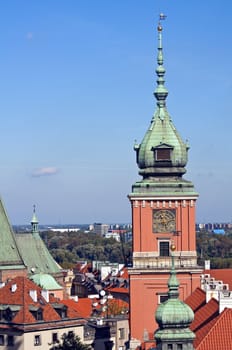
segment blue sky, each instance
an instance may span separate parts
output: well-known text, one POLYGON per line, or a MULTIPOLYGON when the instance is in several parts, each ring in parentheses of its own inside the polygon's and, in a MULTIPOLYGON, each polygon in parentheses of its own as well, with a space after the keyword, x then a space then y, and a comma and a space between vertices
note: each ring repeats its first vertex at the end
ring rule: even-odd
POLYGON ((156 106, 154 98, 157 38, 156 27, 159 13, 164 12, 167 16, 164 26, 163 39, 166 74, 166 86, 169 91, 167 106, 176 127, 184 139, 189 139, 190 147, 186 178, 193 181, 200 196, 198 202, 197 221, 232 221, 231 203, 232 191, 231 137, 232 123, 232 38, 231 34, 232 6, 231 1, 189 0, 116 0, 57 0, 23 1, 11 0, 0 3, 0 105, 1 135, 0 139, 1 155, 0 192, 12 224, 24 224, 30 222, 33 204, 37 205, 37 213, 41 224, 54 223, 131 222, 130 206, 127 196, 133 183, 139 179, 133 148, 134 140, 141 141, 150 121, 156 106))

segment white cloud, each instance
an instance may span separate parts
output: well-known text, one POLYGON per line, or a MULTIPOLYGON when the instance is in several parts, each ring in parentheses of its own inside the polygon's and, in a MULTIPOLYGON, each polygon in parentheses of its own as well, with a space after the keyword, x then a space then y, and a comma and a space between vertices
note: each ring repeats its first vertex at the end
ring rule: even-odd
POLYGON ((44 167, 36 169, 32 172, 32 177, 36 177, 47 176, 56 175, 58 173, 58 169, 55 167, 44 167))

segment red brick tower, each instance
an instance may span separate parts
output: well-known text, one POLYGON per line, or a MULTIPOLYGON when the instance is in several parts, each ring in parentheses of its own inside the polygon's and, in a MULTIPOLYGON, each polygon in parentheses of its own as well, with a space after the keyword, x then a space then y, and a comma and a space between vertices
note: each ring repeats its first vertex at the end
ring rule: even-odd
MULTIPOLYGON (((157 107, 148 129, 141 143, 134 146, 137 157, 137 162, 142 179, 132 186, 132 191, 129 195, 132 209, 133 239, 133 267, 129 269, 130 281, 130 308, 131 350, 138 343, 153 338, 153 333, 157 326, 154 319, 154 314, 159 304, 166 299, 168 294, 167 283, 171 267, 170 246, 173 241, 175 245, 174 260, 176 272, 180 283, 180 298, 183 299, 190 295, 196 287, 200 285, 200 279, 201 269, 197 264, 195 222, 195 206, 198 195, 195 190, 193 184, 183 178, 188 157, 188 144, 183 141, 172 122, 166 107, 166 99, 168 92, 164 84, 165 69, 163 65, 162 27, 159 22, 158 29, 157 85, 154 95, 157 101, 157 107)), ((160 19, 165 18, 162 14, 160 19)))

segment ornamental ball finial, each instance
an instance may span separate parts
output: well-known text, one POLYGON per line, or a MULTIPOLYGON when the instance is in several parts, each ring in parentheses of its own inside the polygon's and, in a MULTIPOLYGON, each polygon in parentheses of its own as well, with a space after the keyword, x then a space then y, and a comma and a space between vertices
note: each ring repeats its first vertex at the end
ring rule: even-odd
POLYGON ((170 247, 170 249, 173 253, 176 249, 176 247, 174 243, 172 243, 170 247))
POLYGON ((157 28, 158 32, 162 32, 162 26, 160 25, 159 24, 157 28))

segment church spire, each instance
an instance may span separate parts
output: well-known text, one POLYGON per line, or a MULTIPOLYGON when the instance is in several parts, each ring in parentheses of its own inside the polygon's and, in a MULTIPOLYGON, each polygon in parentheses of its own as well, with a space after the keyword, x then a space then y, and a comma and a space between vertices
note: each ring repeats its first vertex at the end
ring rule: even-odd
POLYGON ((168 91, 165 86, 165 72, 163 54, 163 46, 162 42, 163 28, 160 22, 167 17, 161 14, 157 28, 158 33, 157 62, 156 75, 157 73, 157 85, 154 94, 157 101, 157 107, 152 119, 149 127, 141 143, 134 146, 137 156, 137 162, 139 169, 139 174, 143 176, 143 181, 156 181, 154 180, 161 177, 164 178, 177 177, 180 179, 186 171, 185 167, 187 163, 189 145, 183 141, 174 125, 166 107, 166 99, 168 95, 168 91))
POLYGON ((38 233, 38 223, 39 223, 37 218, 36 215, 36 207, 37 206, 33 205, 33 215, 31 220, 32 232, 33 234, 38 233))
POLYGON ((163 29, 161 24, 161 20, 165 20, 166 16, 162 14, 160 14, 160 18, 157 29, 158 33, 158 48, 157 61, 158 65, 156 70, 157 78, 157 87, 155 90, 154 94, 157 100, 157 104, 158 108, 163 108, 165 105, 165 101, 168 94, 168 92, 165 86, 164 85, 165 82, 164 77, 165 73, 165 69, 163 65, 163 57, 162 36, 162 31, 163 29))

